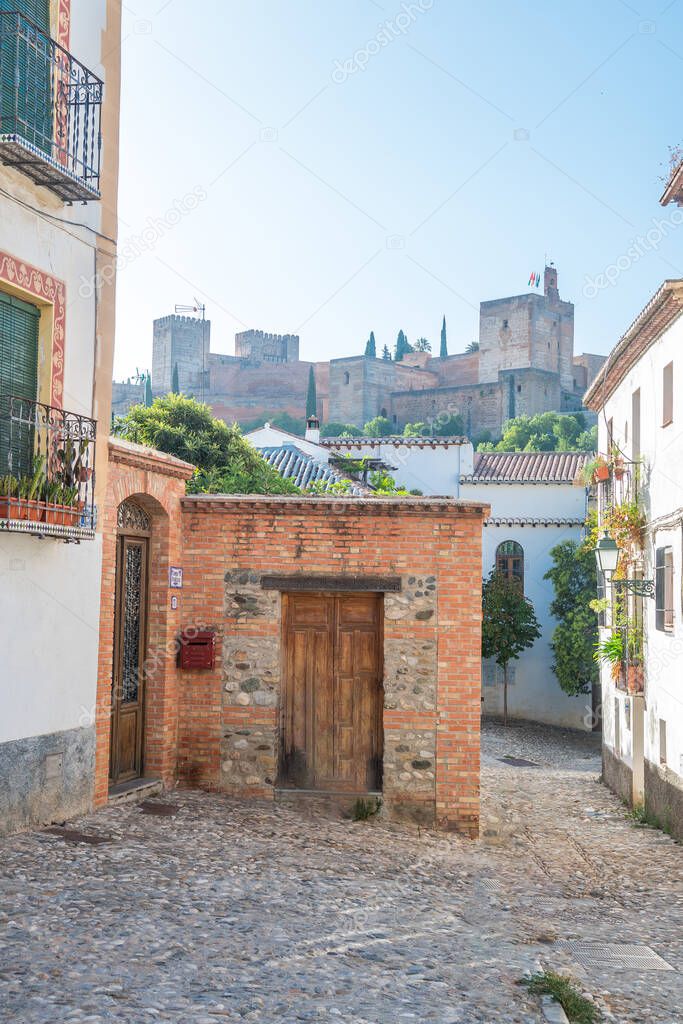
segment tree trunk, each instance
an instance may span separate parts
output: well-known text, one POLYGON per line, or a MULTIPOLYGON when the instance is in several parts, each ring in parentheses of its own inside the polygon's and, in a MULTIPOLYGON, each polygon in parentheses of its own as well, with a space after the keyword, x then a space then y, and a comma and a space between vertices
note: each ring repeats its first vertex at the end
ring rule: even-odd
POLYGON ((506 662, 503 667, 504 671, 504 707, 503 718, 504 726, 507 726, 508 722, 508 663, 506 662))

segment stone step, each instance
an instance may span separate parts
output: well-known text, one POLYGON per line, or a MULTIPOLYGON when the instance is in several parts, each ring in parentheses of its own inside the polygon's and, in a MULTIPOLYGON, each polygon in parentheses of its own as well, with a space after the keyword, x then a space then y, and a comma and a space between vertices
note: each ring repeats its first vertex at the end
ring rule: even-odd
POLYGON ((137 778, 117 785, 109 789, 108 804, 139 803, 153 796, 159 795, 163 790, 163 783, 160 779, 148 778, 137 778))

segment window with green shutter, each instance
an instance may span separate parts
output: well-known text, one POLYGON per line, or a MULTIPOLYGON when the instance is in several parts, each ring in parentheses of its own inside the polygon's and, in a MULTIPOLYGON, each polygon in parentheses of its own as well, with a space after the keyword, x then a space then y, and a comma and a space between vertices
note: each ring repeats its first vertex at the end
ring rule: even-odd
POLYGON ((50 34, 49 0, 0 0, 0 132, 17 134, 45 152, 50 152, 52 141, 53 100, 52 91, 52 58, 50 34), (29 19, 44 35, 35 32, 24 19, 29 19))
POLYGON ((38 345, 40 309, 4 293, 0 292, 0 476, 11 470, 14 475, 30 471, 33 448, 33 438, 28 428, 19 426, 10 420, 10 397, 22 398, 32 401, 37 401, 38 377, 38 345))

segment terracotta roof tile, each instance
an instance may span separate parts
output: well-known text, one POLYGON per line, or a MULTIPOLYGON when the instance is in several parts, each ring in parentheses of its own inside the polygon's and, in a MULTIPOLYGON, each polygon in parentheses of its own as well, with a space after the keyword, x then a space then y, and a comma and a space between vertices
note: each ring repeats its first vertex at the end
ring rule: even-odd
POLYGON ((472 474, 461 477, 461 483, 573 483, 591 457, 590 453, 580 452, 484 452, 474 454, 474 468, 472 474))

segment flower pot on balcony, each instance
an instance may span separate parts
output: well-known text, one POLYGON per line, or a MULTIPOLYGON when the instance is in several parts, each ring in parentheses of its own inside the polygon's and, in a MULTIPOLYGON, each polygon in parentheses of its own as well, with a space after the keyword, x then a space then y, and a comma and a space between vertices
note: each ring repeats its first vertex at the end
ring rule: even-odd
POLYGON ((45 512, 45 508, 43 503, 39 501, 31 499, 24 499, 22 502, 22 513, 21 518, 33 522, 40 522, 44 521, 45 512))
POLYGON ((0 519, 8 519, 17 520, 27 518, 23 513, 23 504, 17 497, 0 497, 0 519))
POLYGON ((596 482, 600 482, 605 481, 609 479, 610 473, 609 466, 606 464, 601 464, 595 467, 594 474, 594 478, 596 482))
POLYGON ((78 526, 80 522, 81 511, 78 506, 64 505, 53 505, 45 510, 45 522, 51 525, 70 526, 78 526))
POLYGON ((643 685, 644 681, 643 676, 643 669, 642 665, 634 665, 632 664, 628 666, 627 683, 627 687, 629 694, 637 694, 643 692, 643 685))

